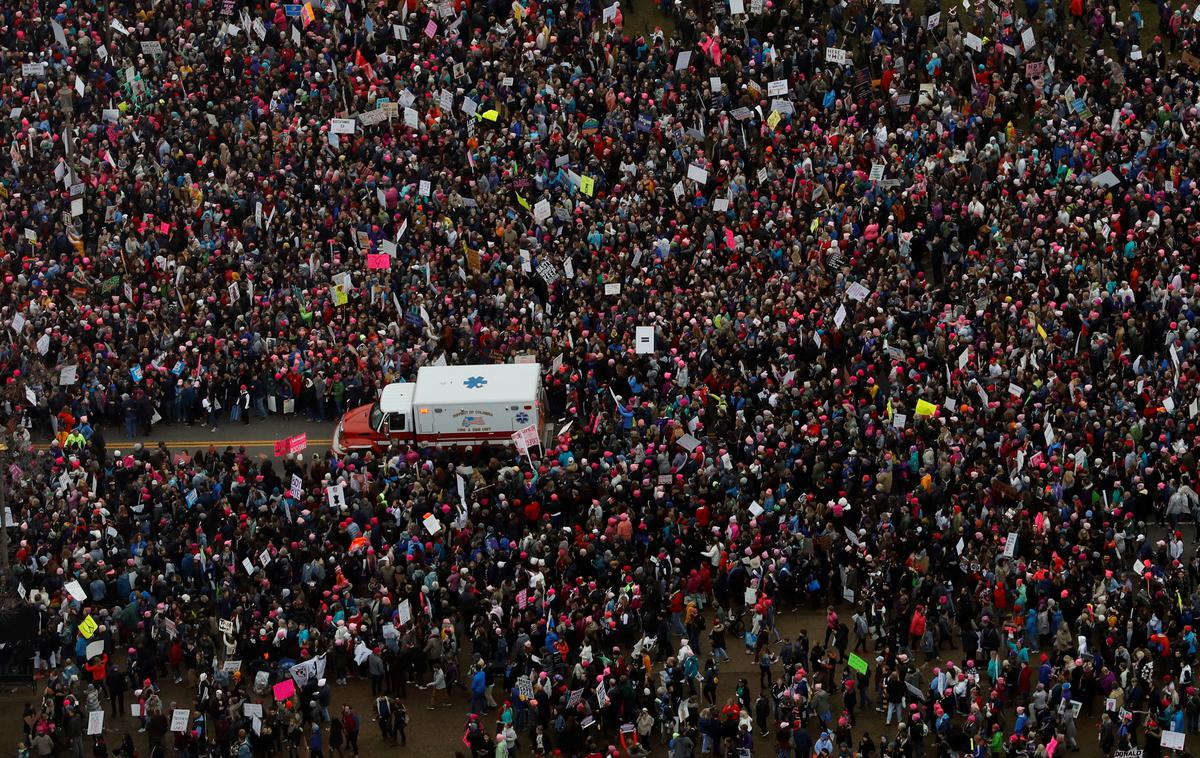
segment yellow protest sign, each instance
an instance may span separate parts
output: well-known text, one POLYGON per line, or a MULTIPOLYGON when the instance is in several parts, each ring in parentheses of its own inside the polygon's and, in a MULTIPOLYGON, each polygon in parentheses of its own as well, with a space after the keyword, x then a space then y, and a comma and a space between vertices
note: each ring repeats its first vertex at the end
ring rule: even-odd
POLYGON ((589 197, 593 195, 594 189, 594 178, 585 175, 581 175, 580 180, 580 188, 583 193, 589 197))
POLYGON ((772 111, 767 119, 767 123, 770 128, 773 129, 775 128, 781 119, 781 114, 777 111, 772 111))
POLYGON ((78 629, 85 639, 90 639, 94 635, 98 628, 98 624, 90 614, 79 624, 78 629))
POLYGON ((484 119, 489 120, 495 122, 498 118, 498 111, 495 109, 491 109, 482 113, 481 116, 484 119))
POLYGON ((922 415, 931 416, 935 414, 937 410, 937 406, 923 399, 918 399, 916 406, 916 415, 922 415))
POLYGON ((333 287, 334 302, 335 306, 342 306, 348 304, 348 288, 343 284, 338 284, 333 287))
POLYGON ((1043 340, 1047 340, 1048 336, 1046 330, 1039 324, 1037 324, 1037 331, 1039 335, 1043 340))
POLYGON ((531 208, 529 202, 518 193, 515 195, 520 206, 526 210, 530 210, 531 208))

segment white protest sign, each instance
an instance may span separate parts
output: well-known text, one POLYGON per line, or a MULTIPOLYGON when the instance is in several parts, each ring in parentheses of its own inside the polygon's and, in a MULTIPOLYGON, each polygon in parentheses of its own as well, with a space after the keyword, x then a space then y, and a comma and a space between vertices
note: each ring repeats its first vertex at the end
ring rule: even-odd
POLYGON ((361 665, 371 655, 371 650, 360 640, 357 644, 354 651, 354 661, 355 665, 361 665))
POLYGON ((637 326, 636 330, 635 349, 637 354, 653 354, 655 349, 655 335, 653 326, 637 326))
POLYGON ((345 485, 340 483, 327 488, 327 498, 330 508, 338 510, 344 510, 346 506, 345 485))
POLYGON ((333 118, 330 123, 330 132, 334 134, 351 134, 355 133, 356 127, 356 121, 353 119, 333 118))
POLYGON ((1161 737, 1161 747, 1165 749, 1174 750, 1183 750, 1185 746, 1185 741, 1186 737, 1185 733, 1168 730, 1163 730, 1161 737))
POLYGON ((105 713, 102 709, 95 711, 90 711, 88 715, 87 735, 101 735, 103 731, 105 713))
POLYGON ((853 282, 847 289, 847 296, 851 299, 860 302, 864 300, 870 295, 870 291, 865 286, 858 282, 853 282))
POLYGON ((828 47, 826 51, 825 59, 827 63, 832 63, 836 65, 843 65, 847 63, 848 57, 847 51, 843 49, 832 47, 828 47))
POLYGON ((694 451, 701 444, 699 440, 690 434, 683 434, 675 441, 678 444, 690 453, 694 451))
POLYGON ((1009 532, 1006 537, 1003 555, 1009 558, 1013 558, 1015 556, 1015 552, 1018 540, 1018 536, 1017 532, 1009 532))
POLYGON ((708 173, 706 169, 696 164, 689 164, 687 171, 687 178, 697 183, 702 185, 707 183, 708 173))
POLYGON ((173 709, 170 725, 170 731, 180 733, 186 732, 191 712, 187 709, 173 709))

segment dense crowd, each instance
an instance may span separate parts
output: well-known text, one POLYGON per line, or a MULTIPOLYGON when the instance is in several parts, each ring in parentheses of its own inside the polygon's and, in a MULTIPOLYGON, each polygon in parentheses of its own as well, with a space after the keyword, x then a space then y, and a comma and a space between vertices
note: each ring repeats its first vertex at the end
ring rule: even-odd
POLYGON ((38 628, 3 648, 10 664, 33 661, 37 696, 25 710, 20 756, 356 754, 364 721, 398 744, 429 709, 470 701, 465 733, 446 737, 445 754, 603 756, 1047 756, 1096 740, 1103 754, 1155 758, 1200 729, 1195 621, 1200 563, 1190 545, 1200 501, 1195 489, 1200 224, 1199 12, 1175 2, 965 0, 961 5, 761 0, 675 4, 453 0, 435 3, 83 0, 0 8, 0 139, 10 155, 0 168, 0 320, 11 570, 6 591, 38 611, 38 628), (289 413, 329 422, 430 362, 498 363, 532 352, 543 366, 549 417, 572 426, 529 459, 510 448, 256 457, 236 448, 179 450, 151 441, 164 425, 256 423, 289 413), (337 689, 356 674, 370 680, 374 713, 339 708, 337 689), (797 609, 826 617, 824 629, 781 635, 779 620, 797 609), (750 653, 761 677, 718 676, 729 656, 750 653), (106 731, 104 718, 137 715, 138 734, 106 731), (655 352, 634 352, 635 327, 654 326, 655 352), (883 710, 883 735, 860 726, 870 708, 883 710))

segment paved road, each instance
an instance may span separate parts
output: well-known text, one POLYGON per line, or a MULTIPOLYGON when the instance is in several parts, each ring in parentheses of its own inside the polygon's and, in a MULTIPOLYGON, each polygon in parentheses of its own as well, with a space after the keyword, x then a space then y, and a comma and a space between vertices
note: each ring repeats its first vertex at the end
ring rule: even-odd
MULTIPOLYGON (((229 445, 237 446, 244 445, 251 454, 273 454, 274 441, 303 433, 309 435, 307 452, 326 453, 331 443, 336 424, 310 422, 302 417, 274 415, 263 421, 253 421, 249 424, 225 423, 213 431, 202 425, 188 426, 184 424, 168 425, 161 423, 155 425, 150 436, 131 440, 125 436, 122 429, 107 426, 104 431, 109 449, 120 449, 138 440, 146 445, 156 445, 160 441, 165 442, 174 450, 193 450, 214 445, 220 450, 229 445)), ((37 441, 37 448, 47 447, 45 439, 37 441)))

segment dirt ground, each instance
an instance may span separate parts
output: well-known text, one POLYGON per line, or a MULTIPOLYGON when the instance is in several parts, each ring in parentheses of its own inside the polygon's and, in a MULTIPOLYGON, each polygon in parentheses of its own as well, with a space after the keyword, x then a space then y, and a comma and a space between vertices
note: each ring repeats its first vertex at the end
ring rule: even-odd
MULTIPOLYGON (((378 728, 371 719, 373 704, 369 683, 364 680, 352 680, 348 686, 335 687, 331 711, 347 702, 356 710, 363 722, 360 737, 361 754, 368 756, 405 754, 421 758, 449 757, 462 748, 461 740, 468 704, 467 694, 461 691, 452 694, 452 707, 439 707, 434 711, 427 710, 430 692, 411 689, 406 703, 410 716, 408 747, 396 747, 383 742, 378 728)), ((6 689, 0 695, 0 755, 11 754, 21 737, 21 716, 23 705, 34 697, 28 688, 6 689)), ((733 661, 723 664, 718 691, 718 703, 731 695, 739 677, 746 677, 757 696, 758 670, 742 645, 731 639, 729 651, 733 661)), ((800 629, 808 629, 810 638, 823 636, 824 616, 809 612, 783 612, 779 620, 780 631, 785 637, 794 638, 800 629)), ((135 720, 127 716, 105 725, 109 746, 118 744, 127 730, 133 734, 135 746, 143 758, 148 755, 146 735, 137 734, 135 720)), ((859 713, 859 723, 854 732, 856 738, 868 729, 878 744, 880 734, 894 735, 894 727, 884 728, 881 714, 870 708, 859 713)), ((1094 723, 1082 717, 1077 724, 1083 755, 1096 754, 1096 731, 1094 723)), ((190 700, 192 693, 171 685, 168 678, 164 683, 163 702, 190 700)), ((757 737, 756 756, 774 755, 772 738, 757 737)), ((528 748, 519 746, 518 755, 529 755, 528 748)), ((839 614, 850 615, 850 608, 838 608, 839 614)), ((1189 747, 1195 748, 1196 737, 1189 738, 1189 747)), ((664 756, 667 752, 660 748, 653 753, 664 756)), ((943 656, 957 658, 954 654, 944 652, 943 656)), ((927 679, 931 667, 925 669, 927 679)))

